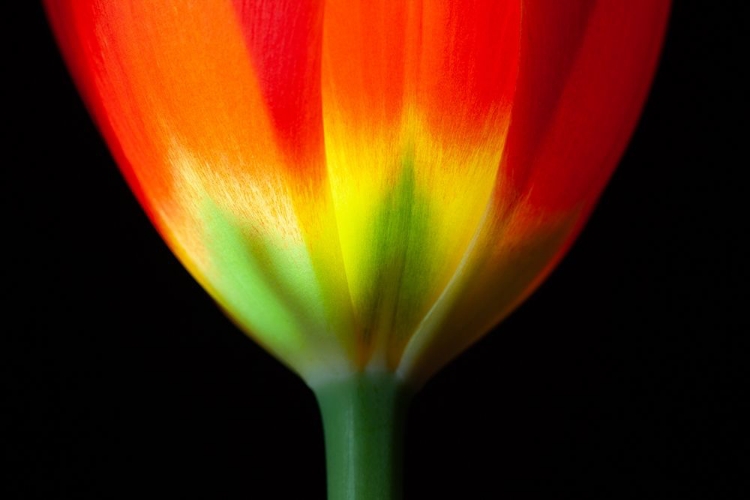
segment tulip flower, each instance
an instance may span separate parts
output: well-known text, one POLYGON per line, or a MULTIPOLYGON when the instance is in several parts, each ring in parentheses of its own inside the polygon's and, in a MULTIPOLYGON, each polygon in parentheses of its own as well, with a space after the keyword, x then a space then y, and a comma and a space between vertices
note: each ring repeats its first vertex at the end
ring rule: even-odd
POLYGON ((305 380, 319 397, 325 424, 330 498, 394 498, 399 496, 399 432, 407 397, 445 364, 509 314, 549 273, 579 233, 619 158, 639 116, 656 64, 669 10, 667 0, 409 2, 258 0, 211 1, 45 0, 47 13, 66 61, 90 111, 135 195, 172 251, 237 325, 305 380))

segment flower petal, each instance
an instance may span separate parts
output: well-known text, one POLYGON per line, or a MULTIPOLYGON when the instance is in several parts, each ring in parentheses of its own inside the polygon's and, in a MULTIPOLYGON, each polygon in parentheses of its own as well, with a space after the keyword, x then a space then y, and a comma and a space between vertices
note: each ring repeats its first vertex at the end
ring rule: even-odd
POLYGON ((411 341, 399 370, 404 377, 422 381, 472 343, 521 303, 554 267, 581 228, 622 153, 642 107, 656 64, 667 19, 669 1, 655 0, 616 2, 591 0, 584 2, 524 2, 522 17, 521 56, 518 83, 507 142, 492 201, 483 224, 455 277, 411 341))
MULTIPOLYGON (((51 20, 82 91, 119 163, 165 240, 194 276, 244 329, 250 330, 257 340, 289 365, 306 376, 322 366, 329 373, 349 369, 341 339, 351 332, 351 318, 339 296, 347 291, 341 263, 332 206, 325 175, 320 117, 316 128, 285 123, 283 106, 269 106, 269 94, 250 54, 237 10, 230 3, 174 1, 169 8, 150 2, 71 1, 46 3, 51 20), (325 242, 327 236, 331 250, 310 252, 308 242, 325 242), (297 137, 304 143, 298 147, 291 146, 297 137)), ((300 79, 310 73, 304 67, 295 73, 300 79)), ((292 58, 288 68, 305 60, 292 58)), ((315 38, 314 28, 306 33, 315 38)))
POLYGON ((513 2, 390 2, 348 1, 327 4, 323 38, 323 111, 327 161, 341 239, 342 251, 356 317, 363 328, 360 363, 395 368, 410 336, 454 273, 491 196, 508 125, 508 114, 516 77, 519 33, 519 6, 513 2))

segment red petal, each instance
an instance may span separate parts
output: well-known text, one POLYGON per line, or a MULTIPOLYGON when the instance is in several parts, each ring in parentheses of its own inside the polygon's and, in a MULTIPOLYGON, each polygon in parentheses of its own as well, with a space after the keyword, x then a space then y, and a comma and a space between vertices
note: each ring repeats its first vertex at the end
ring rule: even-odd
POLYGON ((415 84, 413 90, 420 109, 427 114, 431 130, 440 136, 451 137, 465 143, 469 147, 486 139, 487 134, 503 134, 502 129, 496 116, 502 116, 501 123, 509 110, 516 83, 519 48, 519 2, 501 2, 490 0, 473 2, 428 2, 423 6, 420 30, 415 38, 408 40, 410 50, 417 59, 413 64, 411 79, 415 84))
POLYGON ((616 165, 639 116, 657 61, 670 3, 664 0, 602 1, 587 0, 582 3, 525 1, 522 16, 521 58, 518 87, 497 195, 498 204, 505 205, 521 196, 536 207, 555 211, 568 209, 596 198, 616 165))
POLYGON ((289 166, 301 176, 321 176, 323 172, 323 141, 320 74, 323 16, 323 3, 318 1, 276 0, 233 0, 262 91, 281 146, 290 156, 289 166))

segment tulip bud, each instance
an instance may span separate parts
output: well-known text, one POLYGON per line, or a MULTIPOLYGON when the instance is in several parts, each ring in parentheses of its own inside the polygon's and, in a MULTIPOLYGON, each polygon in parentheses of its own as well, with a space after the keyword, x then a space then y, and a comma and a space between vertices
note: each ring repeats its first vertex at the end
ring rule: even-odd
POLYGON ((635 125, 653 74, 668 14, 667 0, 541 2, 533 1, 421 2, 167 1, 46 0, 45 5, 65 59, 92 114, 133 192, 172 251, 238 326, 298 374, 319 394, 329 437, 345 426, 350 436, 364 431, 369 437, 329 440, 329 447, 343 447, 331 467, 352 471, 328 477, 336 498, 367 498, 352 491, 370 491, 373 498, 398 496, 397 473, 371 464, 390 460, 398 429, 396 413, 411 392, 513 310, 550 272, 580 231, 618 160, 635 125))

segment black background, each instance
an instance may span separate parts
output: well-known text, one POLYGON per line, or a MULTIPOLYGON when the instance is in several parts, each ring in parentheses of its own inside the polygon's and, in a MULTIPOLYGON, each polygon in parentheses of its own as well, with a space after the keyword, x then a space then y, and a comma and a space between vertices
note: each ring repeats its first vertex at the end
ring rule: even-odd
MULTIPOLYGON (((742 79, 748 59, 739 42, 748 27, 739 2, 676 3, 660 68, 638 129, 594 216, 570 253, 545 284, 500 327, 442 371, 414 399, 408 424, 406 448, 406 498, 669 498, 694 493, 703 498, 745 498, 749 448, 740 440, 742 407, 747 405, 749 380, 739 374, 748 360, 746 315, 747 247, 739 238, 746 233, 746 192, 739 177, 749 166, 744 146, 747 88, 742 79)), ((167 250, 126 187, 82 105, 56 51, 39 4, 14 1, 6 12, 5 76, 3 154, 3 301, 0 451, 11 465, 2 484, 11 498, 277 498, 324 499, 325 481, 322 429, 313 395, 297 377, 236 330, 167 250)))

